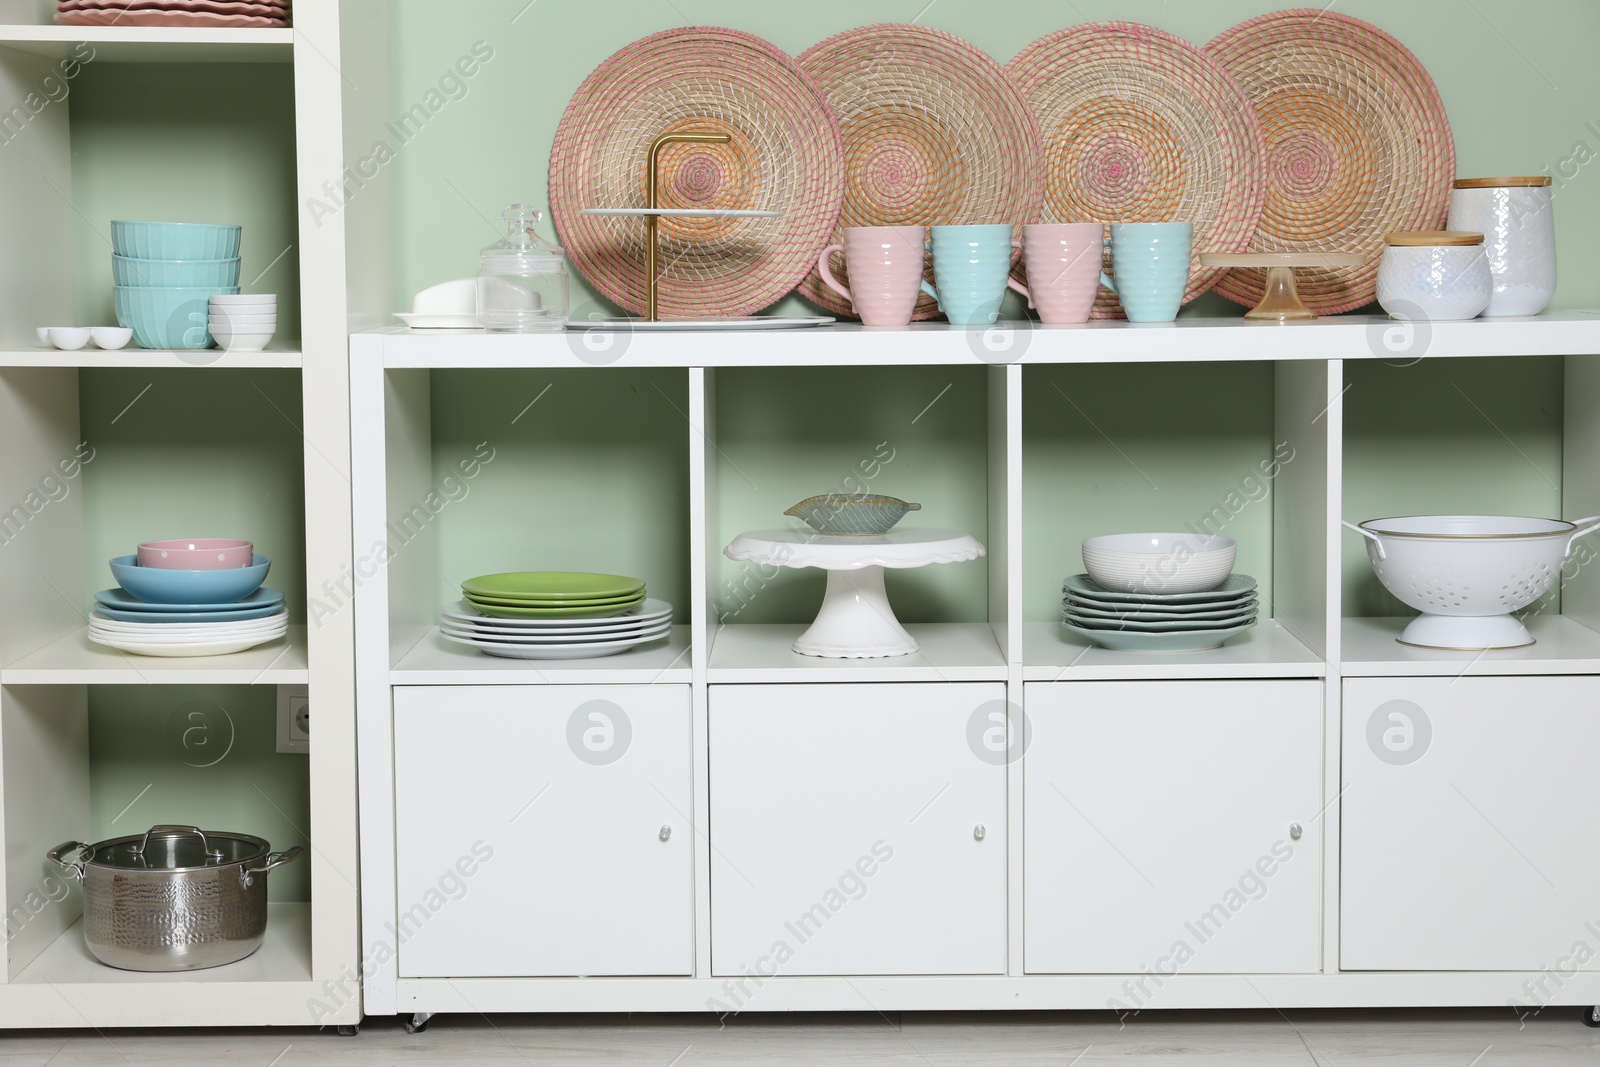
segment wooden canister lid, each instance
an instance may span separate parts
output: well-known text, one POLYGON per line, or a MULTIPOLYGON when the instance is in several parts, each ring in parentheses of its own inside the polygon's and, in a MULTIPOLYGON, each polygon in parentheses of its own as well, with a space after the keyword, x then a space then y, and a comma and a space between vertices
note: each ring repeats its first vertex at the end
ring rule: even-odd
POLYGON ((1467 178, 1457 179, 1453 184, 1454 189, 1519 188, 1530 188, 1549 187, 1552 183, 1550 176, 1521 176, 1516 177, 1467 178))
POLYGON ((1456 231, 1405 231, 1386 234, 1386 245, 1404 247, 1476 246, 1484 244, 1484 235, 1478 232, 1456 231))

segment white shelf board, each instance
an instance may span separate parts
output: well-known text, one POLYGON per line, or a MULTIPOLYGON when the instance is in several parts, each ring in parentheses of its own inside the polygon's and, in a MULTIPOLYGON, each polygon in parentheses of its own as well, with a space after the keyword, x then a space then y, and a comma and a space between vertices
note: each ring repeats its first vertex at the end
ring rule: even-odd
POLYGON ((800 655, 792 650, 793 643, 806 629, 808 624, 738 624, 721 626, 715 633, 709 659, 709 681, 713 683, 925 681, 1006 681, 1006 663, 989 623, 961 623, 957 624, 910 624, 905 627, 922 647, 913 655, 868 659, 833 659, 800 655))
POLYGON ((525 661, 495 657, 443 639, 437 627, 395 631, 390 683, 398 685, 618 684, 687 683, 691 680, 690 626, 675 625, 668 638, 617 655, 585 659, 525 661))
POLYGON ((307 634, 305 625, 291 625, 286 636, 245 651, 221 656, 174 658, 141 656, 112 649, 89 641, 85 626, 0 669, 0 685, 42 684, 308 684, 307 634))
POLYGON ((170 63, 175 62, 293 62, 293 29, 245 28, 94 26, 0 24, 0 47, 61 60, 73 56, 81 42, 93 47, 93 61, 170 63))
POLYGON ((962 327, 936 322, 897 327, 864 327, 855 323, 780 331, 717 330, 623 334, 611 342, 618 355, 603 364, 580 331, 522 334, 489 333, 481 330, 419 331, 398 327, 370 331, 381 343, 384 365, 391 368, 620 366, 624 367, 906 365, 1198 362, 1585 354, 1600 351, 1600 312, 1567 312, 1522 319, 1485 319, 1427 324, 1416 331, 1417 344, 1400 352, 1385 347, 1385 338, 1404 325, 1383 316, 1330 316, 1305 324, 1248 323, 1240 317, 1194 317, 1164 325, 1100 320, 1081 325, 1047 326, 1005 321, 992 328, 962 327), (991 345, 1009 342, 1002 351, 991 351, 991 345))
POLYGON ((103 350, 90 345, 76 351, 64 351, 49 347, 0 350, 0 367, 127 368, 297 368, 303 366, 303 357, 298 347, 270 347, 262 352, 232 353, 217 349, 178 351, 143 349, 131 346, 118 350, 103 350))
POLYGON ((243 982, 308 982, 311 978, 311 906, 307 903, 268 904, 268 920, 262 946, 248 958, 225 966, 185 972, 147 972, 116 969, 94 959, 85 945, 81 919, 58 936, 14 981, 12 985, 43 984, 58 986, 85 985, 182 985, 243 982))
POLYGON ((1345 676, 1490 676, 1600 673, 1600 633, 1564 616, 1531 615, 1522 619, 1537 642, 1525 648, 1483 652, 1456 652, 1415 648, 1395 640, 1412 617, 1347 618, 1343 620, 1343 659, 1339 672, 1345 676))
POLYGON ((1103 649, 1054 622, 1028 622, 1023 627, 1024 681, 1295 678, 1326 677, 1326 661, 1299 640, 1276 619, 1260 619, 1256 627, 1215 650, 1183 653, 1133 653, 1103 649))

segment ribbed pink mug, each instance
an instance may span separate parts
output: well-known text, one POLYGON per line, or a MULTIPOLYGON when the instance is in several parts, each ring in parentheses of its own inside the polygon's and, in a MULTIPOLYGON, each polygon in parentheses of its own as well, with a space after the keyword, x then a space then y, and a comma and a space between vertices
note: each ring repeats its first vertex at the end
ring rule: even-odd
POLYGON ((871 326, 899 326, 909 324, 923 279, 924 261, 924 228, 920 226, 881 226, 877 227, 845 227, 843 243, 827 246, 818 259, 818 271, 825 284, 850 302, 863 324, 871 326), (832 253, 841 251, 845 256, 850 287, 846 288, 837 281, 831 272, 829 263, 832 253))
POLYGON ((1029 298, 1029 306, 1037 310, 1041 322, 1048 324, 1084 323, 1088 321, 1101 277, 1104 227, 1101 223, 1023 225, 1024 262, 1027 274, 1027 287, 1013 286, 1029 298))

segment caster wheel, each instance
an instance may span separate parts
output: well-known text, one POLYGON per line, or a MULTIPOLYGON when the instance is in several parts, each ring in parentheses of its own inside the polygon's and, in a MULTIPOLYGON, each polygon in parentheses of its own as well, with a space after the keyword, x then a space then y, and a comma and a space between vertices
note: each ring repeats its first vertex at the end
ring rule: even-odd
POLYGON ((337 1029, 339 1036, 346 1037, 354 1037, 358 1035, 359 1029, 359 1024, 347 1024, 345 1025, 339 1025, 337 1029))
POLYGON ((407 1034, 416 1034, 425 1032, 431 1017, 431 1013, 419 1013, 414 1014, 403 1023, 407 1034))
POLYGON ((1587 1026, 1595 1028, 1600 1028, 1600 1006, 1593 1006, 1583 1010, 1581 1017, 1583 1023, 1587 1026))

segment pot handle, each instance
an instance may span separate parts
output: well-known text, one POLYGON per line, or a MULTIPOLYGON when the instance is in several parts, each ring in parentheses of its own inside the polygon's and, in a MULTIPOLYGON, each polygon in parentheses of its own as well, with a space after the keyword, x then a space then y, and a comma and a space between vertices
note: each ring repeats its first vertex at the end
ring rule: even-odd
POLYGON ((222 860, 221 850, 212 850, 203 832, 197 826, 178 824, 158 824, 149 828, 139 846, 135 847, 130 846, 129 851, 136 855, 142 856, 147 848, 150 836, 158 832, 180 832, 193 834, 199 837, 206 855, 210 858, 216 860, 222 860))
POLYGON ((266 862, 263 866, 252 868, 243 868, 240 875, 242 886, 247 888, 251 886, 253 882, 252 876, 256 874, 265 874, 273 869, 296 859, 303 854, 304 849, 298 845, 279 852, 269 852, 265 858, 266 862))
POLYGON ((90 850, 91 846, 85 843, 74 840, 62 843, 47 853, 47 859, 57 864, 64 869, 71 872, 78 882, 83 883, 86 873, 86 864, 80 860, 75 862, 63 858, 70 853, 80 855, 90 850))
POLYGON ((1565 555, 1570 555, 1574 544, 1578 538, 1585 536, 1600 529, 1600 516, 1592 516, 1577 520, 1572 520, 1578 529, 1573 532, 1566 546, 1565 555))
POLYGON ((1375 544, 1379 562, 1386 561, 1386 555, 1381 538, 1363 527, 1340 519, 1341 525, 1357 533, 1371 541, 1375 544))

